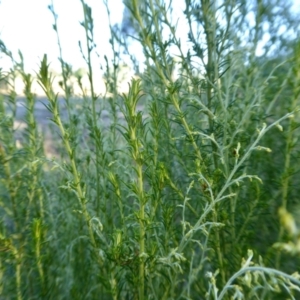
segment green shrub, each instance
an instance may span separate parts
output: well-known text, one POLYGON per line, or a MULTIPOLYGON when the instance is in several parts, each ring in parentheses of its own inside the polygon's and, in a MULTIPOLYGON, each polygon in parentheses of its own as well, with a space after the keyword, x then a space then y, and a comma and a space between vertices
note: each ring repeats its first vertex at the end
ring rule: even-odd
MULTIPOLYGON (((84 14, 82 26, 86 36, 86 50, 80 43, 80 49, 87 64, 90 92, 83 89, 81 72, 74 72, 60 54, 62 77, 60 84, 64 92, 65 112, 54 86, 46 53, 35 76, 25 73, 22 53, 16 60, 1 41, 1 52, 11 58, 14 68, 7 74, 1 73, 1 78, 9 87, 9 93, 0 97, 0 256, 0 294, 6 299, 246 299, 298 299, 300 292, 299 262, 300 242, 297 215, 299 211, 299 142, 297 138, 299 122, 300 44, 279 33, 278 15, 292 26, 297 22, 283 4, 224 1, 185 1, 184 17, 189 27, 187 52, 176 32, 176 20, 172 20, 172 3, 157 0, 143 1, 124 1, 130 13, 131 39, 122 28, 110 24, 113 60, 106 58, 105 77, 107 93, 100 96, 96 94, 92 56, 94 50, 92 9, 81 0, 84 14), (36 99, 31 86, 36 79, 48 98, 47 108, 51 114, 56 144, 57 158, 50 159, 45 156, 41 134, 34 112, 36 99), (18 73, 23 78, 26 109, 25 129, 15 129, 18 100, 13 83, 18 73), (119 94, 118 87, 124 55, 130 57, 138 78, 129 81, 129 93, 119 94), (256 54, 264 38, 265 25, 273 22, 273 31, 269 32, 271 43, 265 42, 260 58, 256 54), (138 63, 131 53, 138 42, 146 60, 138 63), (75 95, 70 81, 75 75, 82 90, 80 95, 75 95), (252 12, 255 25, 247 23, 252 12), (284 46, 290 50, 286 54, 278 51, 284 46), (109 122, 104 121, 103 113, 109 113, 109 122)), ((49 8, 53 15, 60 50, 59 30, 53 3, 49 8)))

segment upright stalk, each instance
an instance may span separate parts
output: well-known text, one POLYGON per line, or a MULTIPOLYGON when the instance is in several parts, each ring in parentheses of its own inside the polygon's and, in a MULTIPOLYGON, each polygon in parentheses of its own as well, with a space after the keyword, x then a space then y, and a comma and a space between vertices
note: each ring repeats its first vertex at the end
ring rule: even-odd
MULTIPOLYGON (((170 82, 171 77, 171 73, 168 66, 164 51, 162 51, 158 54, 163 58, 164 65, 160 64, 158 55, 155 49, 152 41, 150 35, 147 35, 148 30, 143 22, 138 5, 138 0, 133 0, 133 15, 136 20, 141 28, 142 40, 143 45, 149 52, 154 64, 159 77, 164 85, 168 90, 170 99, 176 110, 179 116, 183 126, 192 145, 196 155, 196 160, 195 160, 197 172, 201 172, 203 163, 203 159, 199 148, 195 140, 192 129, 190 127, 180 107, 177 90, 172 87, 172 82, 170 82)), ((156 24, 156 29, 158 33, 160 29, 156 24)), ((153 10, 153 6, 152 0, 149 1, 153 10)), ((157 14, 153 11, 152 11, 153 17, 157 14)), ((154 18, 154 22, 157 22, 156 18, 154 18)), ((162 42, 161 40, 158 42, 162 42)))
MULTIPOLYGON (((97 118, 96 101, 99 99, 95 92, 93 74, 92 62, 91 55, 93 50, 95 46, 93 39, 93 21, 91 8, 86 4, 84 0, 81 0, 82 5, 84 14, 84 20, 81 24, 85 30, 86 42, 87 56, 83 55, 83 50, 81 49, 82 54, 85 60, 88 67, 88 76, 90 87, 92 103, 92 129, 94 137, 96 150, 95 152, 96 156, 96 196, 97 194, 96 203, 96 207, 98 214, 100 207, 100 176, 101 172, 100 168, 101 164, 100 157, 103 153, 102 140, 102 135, 97 123, 97 118)), ((105 191, 102 192, 105 194, 105 191)))
MULTIPOLYGON (((208 0, 201 0, 201 4, 202 8, 204 25, 203 25, 206 38, 207 52, 207 63, 205 67, 206 71, 207 81, 207 88, 206 92, 207 98, 207 105, 209 110, 212 110, 212 104, 213 98, 218 91, 216 89, 216 82, 218 82, 218 73, 216 38, 216 16, 215 5, 214 1, 208 0)), ((221 246, 220 232, 219 228, 216 228, 216 244, 217 254, 222 282, 222 284, 225 284, 225 275, 223 257, 221 246)), ((217 170, 219 165, 217 153, 218 151, 217 147, 215 143, 211 142, 213 160, 214 164, 214 169, 217 170)), ((216 207, 213 210, 213 220, 216 224, 218 221, 218 204, 215 204, 216 207)), ((212 134, 214 133, 214 123, 210 115, 208 115, 209 128, 212 134)), ((234 215, 232 215, 232 221, 234 221, 234 215)))
POLYGON ((136 113, 137 105, 141 92, 139 80, 132 80, 132 81, 128 96, 124 95, 124 99, 125 109, 124 113, 128 126, 128 128, 124 136, 127 140, 130 146, 130 154, 135 163, 135 169, 137 178, 134 184, 134 189, 139 205, 138 217, 139 227, 139 272, 138 281, 139 285, 138 288, 139 300, 143 300, 145 296, 145 259, 146 255, 145 242, 145 205, 146 201, 144 187, 144 178, 143 173, 144 159, 145 161, 143 150, 144 137, 142 116, 141 113, 136 113))
POLYGON ((70 88, 67 83, 68 78, 70 75, 71 68, 70 67, 63 59, 61 43, 60 38, 58 31, 58 27, 57 18, 58 18, 54 10, 54 5, 53 0, 51 0, 51 5, 47 6, 51 12, 53 16, 54 20, 53 28, 56 34, 58 49, 59 47, 59 59, 61 66, 62 75, 63 79, 62 86, 65 93, 65 98, 68 114, 70 118, 71 113, 70 108, 70 104, 71 92, 70 88))
POLYGON ((53 116, 53 121, 58 127, 60 131, 63 141, 66 150, 70 160, 70 170, 73 176, 73 185, 72 187, 76 193, 82 211, 81 211, 87 224, 91 241, 94 248, 96 248, 96 243, 94 237, 92 228, 90 222, 91 217, 88 212, 86 204, 87 202, 85 190, 83 188, 82 181, 77 167, 76 160, 76 149, 72 148, 70 141, 70 134, 66 130, 62 122, 59 111, 57 95, 55 95, 52 86, 52 79, 49 73, 49 66, 47 63, 47 56, 45 55, 41 63, 40 70, 38 76, 38 82, 43 89, 50 103, 48 109, 52 112, 53 116))

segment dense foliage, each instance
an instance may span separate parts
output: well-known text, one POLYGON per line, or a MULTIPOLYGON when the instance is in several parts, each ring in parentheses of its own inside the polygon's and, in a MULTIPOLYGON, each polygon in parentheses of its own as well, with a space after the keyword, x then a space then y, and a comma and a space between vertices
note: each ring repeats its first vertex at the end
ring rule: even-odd
MULTIPOLYGON (((110 24, 113 59, 104 66, 107 94, 96 95, 92 54, 97 49, 93 40, 93 11, 81 0, 83 11, 82 27, 86 34, 86 41, 79 44, 86 61, 90 86, 88 92, 83 86, 81 72, 73 72, 72 67, 61 57, 61 84, 65 108, 53 87, 53 77, 45 54, 35 76, 25 73, 22 53, 16 59, 1 40, 1 53, 11 58, 13 68, 8 72, 1 71, 1 79, 9 89, 0 98, 0 296, 6 299, 300 299, 299 263, 300 235, 296 219, 300 215, 299 140, 300 45, 297 39, 299 20, 291 13, 289 1, 235 1, 185 0, 184 18, 189 27, 185 42, 178 36, 172 1, 151 0, 147 1, 125 0, 127 10, 122 25, 110 24), (47 108, 51 114, 52 130, 57 156, 51 160, 45 156, 42 137, 34 112, 37 99, 32 90, 33 81, 39 82, 48 100, 47 108), (15 76, 21 76, 25 86, 26 128, 16 129, 18 99, 14 89, 15 76), (121 67, 129 58, 137 76, 129 82, 129 92, 123 95, 118 92, 121 67), (138 46, 144 52, 144 61, 136 61, 132 50, 138 46), (82 90, 79 96, 74 94, 71 81, 75 76, 82 90), (109 121, 104 121, 104 113, 109 115, 109 121)), ((54 30, 60 35, 53 3, 49 8, 54 17, 54 30)))

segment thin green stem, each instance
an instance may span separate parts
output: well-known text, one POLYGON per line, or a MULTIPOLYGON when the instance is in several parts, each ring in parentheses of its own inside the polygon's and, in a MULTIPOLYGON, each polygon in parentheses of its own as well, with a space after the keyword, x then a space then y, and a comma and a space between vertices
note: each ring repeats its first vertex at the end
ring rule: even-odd
MULTIPOLYGON (((83 26, 85 31, 86 41, 87 57, 85 58, 88 68, 88 77, 90 86, 92 102, 92 118, 93 128, 92 130, 95 137, 95 141, 96 151, 95 150, 96 158, 96 192, 97 196, 96 201, 96 207, 98 214, 100 211, 101 185, 100 184, 100 175, 104 170, 104 162, 100 160, 102 154, 103 156, 102 138, 102 134, 100 129, 97 123, 97 116, 96 101, 99 99, 95 92, 93 74, 92 62, 91 55, 94 48, 93 35, 93 24, 92 13, 90 7, 86 4, 84 0, 81 0, 82 5, 84 14, 84 19, 83 26)), ((106 194, 106 190, 102 190, 102 194, 106 194)))
MULTIPOLYGON (((180 107, 178 99, 178 95, 174 92, 170 86, 169 78, 171 78, 171 74, 168 70, 167 63, 165 67, 168 72, 168 76, 165 75, 162 68, 164 67, 159 64, 159 59, 157 58, 157 54, 155 50, 149 35, 146 35, 147 29, 146 29, 143 21, 138 7, 137 0, 133 0, 133 13, 141 29, 143 40, 143 46, 148 48, 156 68, 157 74, 158 72, 159 77, 166 88, 170 87, 169 89, 171 101, 175 108, 178 114, 190 140, 196 154, 197 159, 195 160, 197 170, 200 171, 203 160, 200 150, 195 140, 191 130, 188 124, 180 107)), ((162 57, 165 57, 165 53, 161 52, 162 57)), ((165 60, 166 63, 166 59, 165 60)))
POLYGON ((88 212, 86 204, 87 203, 86 194, 82 187, 82 181, 80 177, 76 162, 76 148, 72 149, 69 138, 70 138, 69 134, 66 131, 61 119, 58 106, 58 100, 52 89, 52 81, 51 76, 48 72, 47 60, 45 56, 38 76, 38 81, 41 86, 44 90, 47 97, 50 102, 50 109, 53 115, 53 120, 58 127, 62 137, 65 148, 69 157, 71 166, 71 170, 73 177, 73 186, 76 192, 79 203, 81 207, 82 213, 87 224, 90 238, 94 249, 96 249, 96 243, 94 237, 93 230, 90 223, 91 218, 88 212))

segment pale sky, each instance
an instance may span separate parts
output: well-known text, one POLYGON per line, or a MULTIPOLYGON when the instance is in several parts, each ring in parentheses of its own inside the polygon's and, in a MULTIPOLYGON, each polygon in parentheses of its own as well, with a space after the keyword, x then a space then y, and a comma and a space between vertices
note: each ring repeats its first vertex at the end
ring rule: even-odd
MULTIPOLYGON (((0 38, 6 46, 13 54, 15 60, 19 61, 18 50, 22 52, 24 59, 25 71, 35 75, 37 71, 44 54, 47 54, 51 70, 61 74, 61 68, 58 59, 59 55, 59 51, 56 34, 53 29, 54 19, 52 14, 48 7, 52 3, 51 0, 0 0, 0 38)), ((87 66, 83 59, 79 49, 78 42, 80 40, 86 54, 84 28, 78 23, 83 21, 82 4, 80 0, 53 0, 54 9, 58 17, 58 30, 59 32, 63 58, 65 62, 72 65, 74 71, 80 68, 87 70, 87 66)), ((93 64, 93 70, 95 78, 102 78, 103 71, 101 71, 100 65, 105 66, 104 54, 110 60, 112 57, 112 49, 109 43, 110 35, 106 6, 103 4, 104 0, 85 0, 85 3, 89 5, 92 9, 92 14, 94 21, 94 41, 97 46, 96 50, 98 55, 94 54, 92 58, 93 64)), ((176 4, 172 15, 176 22, 179 17, 178 29, 178 33, 184 36, 184 41, 182 44, 183 50, 186 51, 188 46, 186 40, 187 25, 185 19, 181 18, 184 7, 184 1, 180 0, 176 0, 176 4)), ((123 0, 107 0, 110 10, 110 18, 112 24, 121 23, 124 9, 123 0)), ((140 46, 137 42, 131 45, 130 51, 134 51, 136 57, 141 63, 143 60, 143 55, 140 46)), ((4 71, 8 71, 11 66, 11 62, 7 57, 0 53, 0 66, 4 71)), ((21 82, 17 92, 19 93, 23 90, 23 86, 21 82)), ((134 74, 131 70, 126 77, 131 78, 134 74)), ((123 82, 127 89, 128 87, 127 82, 123 82)), ((103 87, 99 87, 99 92, 103 90, 103 87)))
MULTIPOLYGON (((16 58, 18 49, 22 51, 24 58, 26 71, 31 72, 37 69, 37 64, 46 52, 53 69, 59 71, 60 69, 57 59, 58 55, 58 49, 56 36, 52 26, 54 22, 52 14, 48 8, 52 0, 0 0, 0 38, 9 50, 11 50, 16 58)), ((80 0, 53 0, 55 10, 58 17, 58 28, 63 51, 63 57, 66 62, 72 64, 75 70, 81 67, 85 67, 78 45, 78 41, 81 40, 83 46, 85 45, 84 30, 78 22, 83 21, 82 5, 80 0)), ((105 53, 108 57, 111 52, 110 46, 108 42, 110 36, 106 9, 102 1, 98 0, 86 0, 85 2, 92 8, 94 21, 94 33, 97 50, 102 57, 105 53)), ((111 20, 113 24, 122 21, 123 9, 123 5, 122 0, 108 0, 111 9, 111 20)), ((4 59, 0 57, 1 68, 6 69, 10 64, 4 59)))
MULTIPOLYGON (((22 51, 24 58, 26 71, 32 73, 37 70, 38 65, 45 52, 47 54, 52 68, 60 73, 60 67, 57 57, 59 56, 56 35, 52 27, 54 20, 52 15, 47 6, 51 4, 51 0, 0 0, 0 38, 13 53, 15 58, 18 58, 17 54, 18 48, 22 51)), ((80 26, 79 22, 83 20, 82 5, 80 0, 53 0, 55 10, 58 17, 58 28, 63 51, 63 57, 65 61, 73 66, 73 70, 86 67, 78 47, 78 41, 81 40, 83 47, 85 44, 84 29, 80 26)), ((102 0, 84 0, 92 9, 92 13, 94 20, 94 36, 97 47, 97 52, 100 57, 94 57, 94 70, 100 71, 100 63, 104 64, 103 56, 106 55, 110 59, 112 51, 109 44, 110 33, 108 23, 107 12, 102 0)), ((182 39, 182 45, 184 53, 188 49, 188 45, 186 41, 187 37, 186 33, 188 30, 186 22, 181 18, 184 7, 184 1, 176 0, 173 15, 175 21, 180 18, 177 29, 178 34, 182 39)), ((124 5, 122 0, 107 0, 110 7, 112 25, 122 21, 124 5)), ((9 69, 10 63, 0 54, 0 66, 5 70, 9 69)), ((300 0, 294 0, 295 8, 299 7, 296 3, 300 0)))

